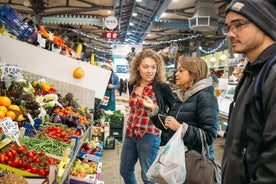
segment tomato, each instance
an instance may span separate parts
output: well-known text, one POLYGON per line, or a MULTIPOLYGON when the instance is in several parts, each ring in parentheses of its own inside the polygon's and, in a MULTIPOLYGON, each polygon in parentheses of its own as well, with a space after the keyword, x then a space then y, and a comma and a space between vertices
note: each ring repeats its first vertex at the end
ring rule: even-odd
POLYGON ((2 154, 0 154, 0 163, 5 163, 8 159, 6 155, 2 154))
POLYGON ((38 169, 36 167, 32 167, 31 169, 31 173, 37 174, 38 173, 38 169))
POLYGON ((45 170, 46 169, 42 169, 38 171, 38 174, 41 176, 47 176, 47 174, 45 170))
POLYGON ((19 153, 23 153, 27 148, 24 144, 23 146, 19 146, 17 149, 18 154, 19 153))
POLYGON ((35 156, 35 152, 33 151, 29 151, 26 153, 27 157, 32 158, 35 156))
POLYGON ((62 138, 66 136, 66 133, 63 131, 60 132, 60 137, 62 138))
POLYGON ((28 163, 27 165, 27 169, 30 169, 34 166, 33 165, 32 163, 28 163))
POLYGON ((36 157, 33 157, 33 162, 38 163, 40 162, 40 159, 36 157))
POLYGON ((7 159, 10 159, 14 157, 13 153, 11 151, 7 151, 6 153, 5 151, 5 155, 9 158, 7 159))
POLYGON ((47 162, 49 165, 54 165, 55 164, 55 160, 51 158, 49 158, 48 157, 47 162))
POLYGON ((40 156, 44 156, 45 155, 44 152, 38 152, 39 157, 40 156))
POLYGON ((12 161, 11 166, 14 167, 21 167, 22 163, 22 161, 18 158, 15 157, 12 161))
POLYGON ((44 171, 45 171, 45 175, 48 176, 49 174, 49 169, 45 168, 44 171))
POLYGON ((13 156, 16 156, 18 154, 16 150, 13 149, 9 151, 12 152, 13 156))
POLYGON ((12 149, 16 149, 17 147, 17 145, 16 144, 12 144, 11 147, 12 149))

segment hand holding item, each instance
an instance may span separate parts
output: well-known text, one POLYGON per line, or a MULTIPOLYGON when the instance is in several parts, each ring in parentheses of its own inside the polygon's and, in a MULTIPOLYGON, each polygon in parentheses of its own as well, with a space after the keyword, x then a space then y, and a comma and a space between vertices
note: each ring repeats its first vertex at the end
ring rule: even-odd
POLYGON ((173 116, 167 116, 165 120, 165 126, 169 128, 174 131, 177 131, 178 129, 181 125, 173 116))
POLYGON ((108 84, 107 87, 108 89, 112 89, 113 87, 113 85, 112 84, 108 84))
POLYGON ((147 96, 143 96, 141 100, 142 100, 144 106, 152 111, 154 111, 154 110, 156 106, 154 102, 153 103, 152 99, 147 96))

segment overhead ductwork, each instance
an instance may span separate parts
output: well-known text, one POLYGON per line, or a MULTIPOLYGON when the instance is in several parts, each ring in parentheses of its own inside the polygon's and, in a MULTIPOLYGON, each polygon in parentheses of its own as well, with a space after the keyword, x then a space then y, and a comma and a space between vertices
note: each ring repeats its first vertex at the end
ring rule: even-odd
POLYGON ((214 0, 196 0, 195 5, 195 13, 193 17, 191 18, 189 18, 189 26, 191 30, 202 32, 207 32, 217 30, 218 22, 218 17, 216 13, 215 8, 214 0))

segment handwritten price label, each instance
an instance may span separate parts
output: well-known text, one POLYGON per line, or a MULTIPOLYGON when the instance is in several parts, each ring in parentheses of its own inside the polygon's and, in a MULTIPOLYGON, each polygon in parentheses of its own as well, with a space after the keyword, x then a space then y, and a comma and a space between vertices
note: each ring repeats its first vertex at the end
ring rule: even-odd
POLYGON ((14 137, 19 138, 20 133, 19 130, 18 125, 13 122, 11 118, 7 117, 9 118, 6 118, 0 119, 0 124, 2 127, 2 129, 6 135, 11 137, 12 138, 14 137))

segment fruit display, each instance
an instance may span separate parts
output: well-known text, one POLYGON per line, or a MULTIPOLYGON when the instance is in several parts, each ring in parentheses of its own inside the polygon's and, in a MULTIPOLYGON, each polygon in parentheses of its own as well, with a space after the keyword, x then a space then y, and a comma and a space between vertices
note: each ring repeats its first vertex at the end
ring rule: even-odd
POLYGON ((93 161, 88 161, 87 159, 79 160, 81 159, 76 159, 76 160, 73 164, 73 166, 70 171, 70 175, 75 176, 81 178, 85 178, 87 175, 96 174, 96 173, 98 169, 98 163, 93 161))
MULTIPOLYGON (((69 160, 68 164, 64 166, 64 171, 70 171, 64 173, 64 177, 57 174, 58 181, 62 181, 70 174, 77 177, 83 178, 97 173, 99 169, 99 163, 103 148, 102 144, 90 141, 91 136, 91 132, 98 135, 103 133, 103 129, 99 127, 91 131, 94 121, 94 116, 90 109, 81 106, 75 98, 72 92, 68 92, 63 97, 52 84, 48 83, 44 80, 27 81, 23 79, 17 80, 10 78, 7 80, 1 78, 0 83, 0 121, 7 123, 11 123, 12 127, 18 125, 19 130, 14 137, 9 137, 5 127, 3 127, 4 132, 0 132, 3 140, 4 137, 12 139, 12 143, 10 143, 6 146, 2 147, 0 143, 0 169, 3 167, 8 167, 12 169, 17 169, 19 173, 28 173, 33 174, 29 176, 36 177, 43 176, 43 178, 48 176, 50 171, 50 165, 59 165, 63 159, 64 150, 70 149, 69 160), (77 153, 82 153, 92 155, 97 159, 84 158, 77 153), (69 165, 73 167, 65 168, 69 165)), ((29 175, 21 175, 27 177, 29 175)))
POLYGON ((88 140, 84 141, 84 142, 80 149, 80 152, 87 154, 95 155, 100 156, 101 156, 102 148, 102 146, 100 142, 97 142, 93 140, 89 141, 88 140))

